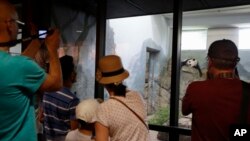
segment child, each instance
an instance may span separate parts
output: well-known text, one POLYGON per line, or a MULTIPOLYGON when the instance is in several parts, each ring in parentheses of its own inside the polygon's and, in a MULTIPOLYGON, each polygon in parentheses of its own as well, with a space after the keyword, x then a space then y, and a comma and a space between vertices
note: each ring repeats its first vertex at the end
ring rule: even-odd
POLYGON ((65 141, 94 141, 93 136, 94 138, 94 131, 95 117, 95 113, 98 107, 101 102, 101 100, 97 99, 86 99, 88 100, 84 100, 79 103, 76 108, 76 117, 78 120, 79 126, 77 127, 79 128, 69 132, 66 137, 65 141))

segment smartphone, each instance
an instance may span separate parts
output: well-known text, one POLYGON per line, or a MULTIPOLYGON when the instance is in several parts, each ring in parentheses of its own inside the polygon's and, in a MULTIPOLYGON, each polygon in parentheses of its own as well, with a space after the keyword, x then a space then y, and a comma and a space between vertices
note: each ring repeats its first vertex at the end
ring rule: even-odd
POLYGON ((48 30, 39 30, 39 39, 44 39, 45 38, 47 34, 46 35, 47 31, 48 30))

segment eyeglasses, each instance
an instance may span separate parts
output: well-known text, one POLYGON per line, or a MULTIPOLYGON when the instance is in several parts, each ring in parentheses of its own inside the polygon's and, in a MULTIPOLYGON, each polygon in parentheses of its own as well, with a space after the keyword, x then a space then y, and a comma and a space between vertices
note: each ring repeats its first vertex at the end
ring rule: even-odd
POLYGON ((19 20, 15 20, 17 24, 21 25, 25 25, 25 23, 19 20))
POLYGON ((4 22, 8 24, 9 23, 10 24, 17 23, 19 25, 23 25, 21 26, 25 25, 25 23, 20 21, 20 20, 15 19, 12 19, 8 20, 0 20, 0 22, 4 22))

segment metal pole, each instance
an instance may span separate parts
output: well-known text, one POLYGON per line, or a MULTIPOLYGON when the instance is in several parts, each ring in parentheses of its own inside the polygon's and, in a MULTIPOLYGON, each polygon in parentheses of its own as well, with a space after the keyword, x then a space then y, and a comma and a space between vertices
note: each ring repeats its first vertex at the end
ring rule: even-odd
MULTIPOLYGON (((176 127, 178 126, 179 104, 179 96, 180 72, 180 66, 181 46, 181 41, 182 21, 182 0, 174 0, 174 6, 173 25, 173 31, 172 50, 172 62, 171 89, 170 108, 170 126, 176 127)), ((169 135, 169 140, 172 141, 179 141, 179 134, 175 132, 170 132, 169 135)))
MULTIPOLYGON (((96 70, 98 65, 98 60, 103 56, 105 55, 105 48, 106 30, 106 5, 107 1, 105 0, 98 0, 97 12, 96 17, 96 21, 97 25, 96 30, 96 70)), ((96 81, 95 82, 95 98, 101 98, 103 99, 104 90, 102 86, 96 81)))

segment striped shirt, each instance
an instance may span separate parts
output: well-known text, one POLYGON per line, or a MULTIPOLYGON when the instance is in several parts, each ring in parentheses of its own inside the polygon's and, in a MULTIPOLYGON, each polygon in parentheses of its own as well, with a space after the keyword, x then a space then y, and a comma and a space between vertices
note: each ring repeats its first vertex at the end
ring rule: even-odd
POLYGON ((70 120, 74 120, 75 118, 75 110, 76 106, 79 102, 79 100, 69 89, 64 87, 59 91, 58 91, 51 93, 45 93, 43 97, 44 120, 44 126, 45 132, 47 139, 52 139, 59 136, 66 136, 70 129, 70 120))

